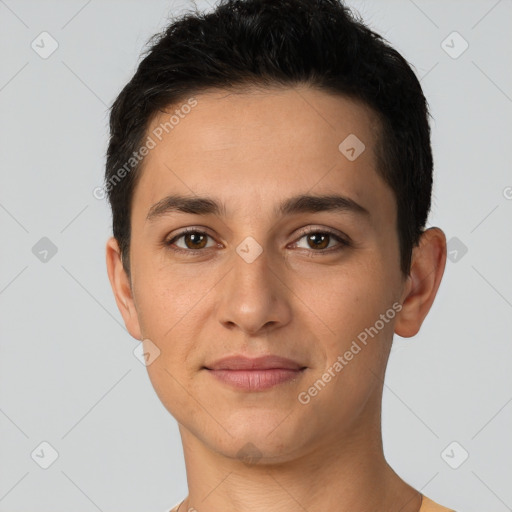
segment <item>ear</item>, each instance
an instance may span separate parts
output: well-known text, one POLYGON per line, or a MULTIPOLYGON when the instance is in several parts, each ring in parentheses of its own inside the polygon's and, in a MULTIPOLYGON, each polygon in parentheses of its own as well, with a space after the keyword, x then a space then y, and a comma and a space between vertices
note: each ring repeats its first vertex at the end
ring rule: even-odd
POLYGON ((142 340, 141 331, 132 293, 130 281, 123 267, 120 248, 116 239, 112 237, 107 241, 106 248, 106 262, 108 275, 118 308, 122 316, 127 329, 131 336, 138 340, 142 340))
POLYGON ((447 254, 445 233, 435 226, 424 231, 417 245, 413 249, 410 274, 407 278, 403 296, 402 309, 397 316, 395 324, 395 333, 403 337, 411 337, 417 334, 426 316, 430 309, 438 290, 445 268, 447 254))

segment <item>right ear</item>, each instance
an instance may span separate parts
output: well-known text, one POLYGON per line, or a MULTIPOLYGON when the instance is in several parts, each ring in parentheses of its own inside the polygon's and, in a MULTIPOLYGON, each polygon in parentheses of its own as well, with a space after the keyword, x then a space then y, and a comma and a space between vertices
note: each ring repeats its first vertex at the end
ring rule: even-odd
POLYGON ((130 279, 129 279, 123 266, 120 248, 116 239, 112 237, 107 241, 106 248, 106 259, 107 271, 110 282, 118 308, 122 316, 127 329, 131 336, 138 340, 142 340, 140 325, 132 294, 130 279))

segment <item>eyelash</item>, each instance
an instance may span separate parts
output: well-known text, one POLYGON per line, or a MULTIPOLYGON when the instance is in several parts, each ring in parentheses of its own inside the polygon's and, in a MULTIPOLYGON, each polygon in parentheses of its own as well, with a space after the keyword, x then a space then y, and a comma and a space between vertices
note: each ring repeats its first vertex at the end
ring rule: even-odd
MULTIPOLYGON (((349 241, 343 238, 337 234, 324 228, 323 230, 314 228, 302 233, 295 244, 307 235, 316 234, 321 234, 328 235, 336 240, 339 244, 338 246, 320 250, 308 249, 313 254, 328 254, 340 251, 352 245, 349 241)), ((213 248, 212 247, 205 249, 187 249, 172 247, 172 245, 178 240, 188 234, 194 234, 205 235, 212 238, 208 233, 194 228, 187 228, 176 235, 169 240, 164 242, 164 245, 176 253, 186 254, 188 256, 195 256, 202 251, 206 251, 213 248)))

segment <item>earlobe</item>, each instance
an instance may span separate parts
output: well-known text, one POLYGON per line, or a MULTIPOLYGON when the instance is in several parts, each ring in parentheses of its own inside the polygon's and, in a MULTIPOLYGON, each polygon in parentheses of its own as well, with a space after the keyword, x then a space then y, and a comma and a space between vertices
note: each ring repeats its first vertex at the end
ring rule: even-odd
POLYGON ((422 324, 432 305, 438 290, 444 272, 446 261, 446 238, 441 228, 433 227, 424 231, 420 238, 418 245, 413 249, 411 269, 404 288, 404 297, 402 308, 395 323, 395 333, 403 337, 412 337, 418 333, 422 324))
POLYGON ((141 340, 141 332, 137 312, 135 308, 130 281, 123 266, 120 248, 116 239, 112 237, 107 241, 106 248, 106 258, 107 272, 117 305, 129 333, 136 339, 141 340))

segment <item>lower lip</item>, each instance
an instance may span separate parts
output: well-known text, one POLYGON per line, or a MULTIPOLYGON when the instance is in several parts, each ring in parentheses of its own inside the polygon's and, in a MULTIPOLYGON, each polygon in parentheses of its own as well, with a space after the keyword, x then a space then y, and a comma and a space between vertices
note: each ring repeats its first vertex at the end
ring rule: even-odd
POLYGON ((300 376, 304 370, 279 369, 257 370, 212 370, 208 369, 209 373, 223 382, 233 386, 238 389, 242 389, 248 391, 259 391, 271 388, 279 384, 293 380, 300 376))

